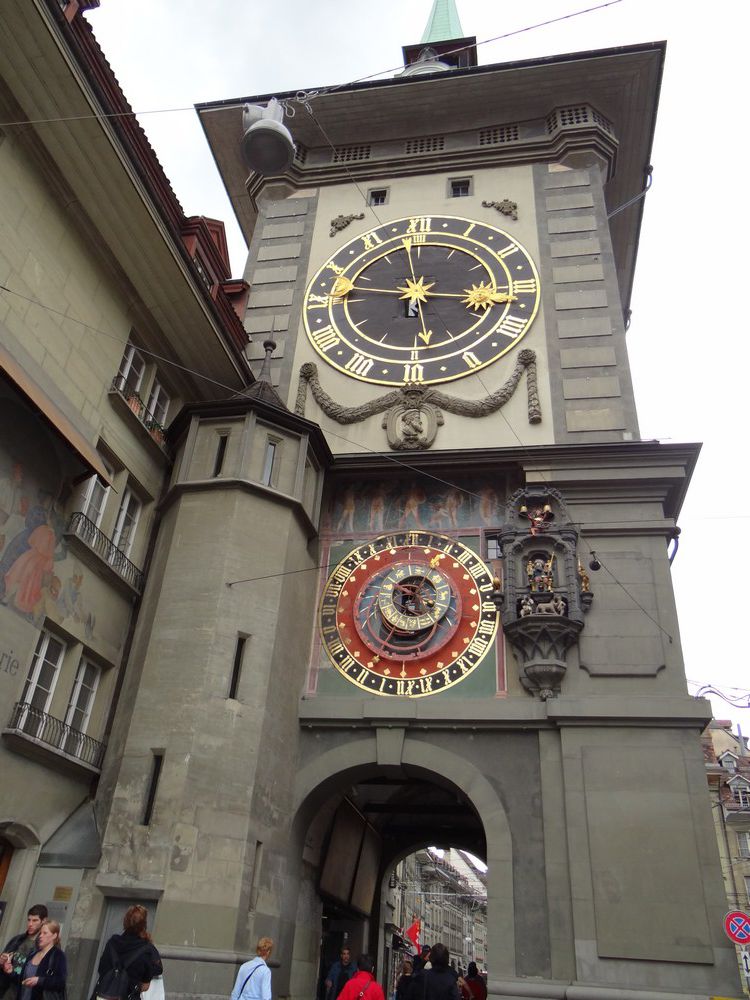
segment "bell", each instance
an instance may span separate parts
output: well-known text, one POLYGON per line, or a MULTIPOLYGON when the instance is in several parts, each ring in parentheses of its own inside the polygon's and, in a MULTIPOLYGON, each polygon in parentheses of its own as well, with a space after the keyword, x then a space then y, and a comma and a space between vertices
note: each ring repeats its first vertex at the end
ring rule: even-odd
POLYGON ((543 510, 544 514, 552 513, 552 509, 550 505, 548 503, 544 505, 543 510))
POLYGON ((272 98, 266 106, 244 104, 242 113, 244 133, 241 143, 243 159, 251 171, 264 175, 275 175, 284 173, 292 164, 295 152, 294 142, 290 132, 283 123, 283 109, 276 98, 272 98))
POLYGON ((601 569, 601 564, 596 555, 595 551, 591 549, 591 555, 592 557, 589 563, 589 568, 593 571, 597 571, 601 569))
POLYGON ((524 503, 519 509, 519 514, 523 515, 526 514, 528 509, 526 505, 524 503))

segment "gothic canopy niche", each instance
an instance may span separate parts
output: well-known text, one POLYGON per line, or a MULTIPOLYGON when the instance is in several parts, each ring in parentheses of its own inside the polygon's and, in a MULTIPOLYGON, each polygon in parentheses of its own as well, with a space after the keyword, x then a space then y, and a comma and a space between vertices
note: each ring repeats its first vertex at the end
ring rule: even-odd
POLYGON ((530 486, 516 491, 507 502, 505 526, 499 535, 504 572, 501 598, 503 630, 513 647, 519 666, 521 682, 528 692, 545 700, 558 695, 565 675, 567 650, 576 642, 584 624, 584 614, 594 600, 589 588, 589 579, 577 556, 578 533, 571 522, 563 499, 559 491, 548 487, 530 486))

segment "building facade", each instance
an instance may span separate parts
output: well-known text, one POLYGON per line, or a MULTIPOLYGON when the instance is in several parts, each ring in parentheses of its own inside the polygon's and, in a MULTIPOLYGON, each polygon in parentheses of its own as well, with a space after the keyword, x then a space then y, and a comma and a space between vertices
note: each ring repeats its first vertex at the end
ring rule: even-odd
POLYGON ((42 900, 62 923, 64 943, 76 954, 75 912, 100 861, 100 831, 109 805, 95 794, 115 716, 127 718, 133 703, 122 690, 138 679, 130 653, 160 515, 159 502, 172 464, 165 432, 185 401, 228 396, 252 383, 244 352, 246 337, 240 320, 248 290, 243 282, 231 283, 223 225, 206 219, 186 218, 76 4, 41 3, 5 8, 0 16, 0 245, 0 407, 3 413, 0 458, 0 888, 3 942, 24 926, 27 905, 42 900), (80 115, 79 125, 49 120, 80 115))
MULTIPOLYGON (((750 759, 745 738, 732 732, 731 720, 712 720, 703 736, 704 754, 716 834, 727 901, 727 910, 750 912, 750 759)), ((748 994, 748 979, 742 963, 742 949, 738 946, 737 951, 744 991, 748 994)))
MULTIPOLYGON (((4 820, 3 837, 14 849, 5 888, 17 923, 42 857, 66 861, 62 840, 91 844, 90 860, 80 865, 67 941, 78 989, 88 988, 97 950, 133 900, 149 906, 171 994, 225 995, 257 935, 276 939, 274 989, 282 997, 310 997, 320 980, 321 960, 343 940, 386 961, 388 883, 398 863, 426 845, 466 850, 486 862, 488 991, 498 997, 658 999, 738 995, 735 955, 721 927, 725 904, 700 742, 709 707, 687 695, 667 552, 699 448, 640 440, 624 337, 664 55, 662 42, 499 66, 478 66, 473 39, 463 37, 450 5, 438 0, 424 40, 405 49, 405 70, 392 80, 275 96, 305 107, 294 119, 295 158, 278 177, 249 173, 241 155, 243 99, 198 107, 202 123, 249 246, 244 333, 234 340, 231 299, 241 306, 244 285, 202 277, 222 254, 218 227, 175 217, 170 226, 153 200, 146 161, 133 170, 133 151, 108 121, 92 121, 110 200, 81 168, 82 148, 64 128, 39 140, 67 179, 79 201, 99 233, 92 267, 114 272, 119 312, 83 315, 83 323, 121 332, 108 357, 97 339, 80 401, 64 373, 86 357, 81 343, 62 361, 26 361, 49 395, 89 444, 74 449, 89 485, 69 507, 71 545, 97 550, 90 523, 145 576, 135 608, 121 596, 124 563, 105 545, 91 579, 77 567, 52 574, 58 543, 49 512, 22 566, 6 570, 6 617, 13 628, 13 717, 3 748, 16 767, 43 768, 69 816, 83 802, 93 818, 88 840, 30 815, 23 829, 37 830, 24 876, 16 819, 4 820), (69 779, 21 754, 50 716, 63 722, 65 739, 108 737, 91 801, 88 770, 69 779), (210 392, 199 379, 148 367, 158 354, 214 379, 210 392), (88 662, 102 669, 103 704, 97 709, 88 662), (70 671, 56 703, 48 677, 70 671), (100 497, 114 480, 99 523, 100 497)), ((51 58, 76 53, 68 105, 115 99, 103 65, 80 54, 87 34, 74 10, 39 2, 2 15, 21 51, 41 36, 51 58)), ((51 74, 40 80, 5 52, 4 79, 27 120, 50 118, 51 74)), ((76 282, 38 272, 22 238, 15 269, 63 296, 76 282)), ((16 358, 27 334, 7 339, 16 358)), ((22 144, 6 135, 0 157, 22 144)), ((19 476, 9 460, 8 497, 19 476)), ((84 282, 84 303, 99 301, 84 282)))

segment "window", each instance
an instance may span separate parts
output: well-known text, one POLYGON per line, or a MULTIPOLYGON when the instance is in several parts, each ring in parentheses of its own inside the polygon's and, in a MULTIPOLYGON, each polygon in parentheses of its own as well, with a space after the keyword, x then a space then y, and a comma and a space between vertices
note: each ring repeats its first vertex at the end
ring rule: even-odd
POLYGON ((123 494, 112 538, 113 544, 127 556, 130 552, 134 535, 142 505, 130 488, 126 487, 123 494))
POLYGON ((142 825, 149 825, 152 817, 159 780, 165 754, 161 751, 152 751, 152 765, 150 778, 146 796, 142 825))
POLYGON ((87 518, 94 523, 97 528, 100 525, 110 488, 106 485, 96 476, 92 476, 87 485, 82 505, 82 511, 87 518))
POLYGON ((65 719, 65 724, 80 733, 86 733, 96 690, 99 682, 100 668, 86 659, 82 659, 79 665, 71 694, 65 719))
POLYGON ((750 859, 750 832, 737 832, 738 852, 740 857, 750 859))
POLYGON ((467 197, 472 194, 472 183, 471 178, 459 178, 449 180, 449 196, 453 198, 467 197))
POLYGON ((274 473, 278 447, 279 442, 270 438, 267 441, 263 469, 261 477, 261 482, 265 485, 269 486, 273 485, 274 473))
POLYGON ((117 382, 121 391, 126 389, 138 394, 142 383, 146 365, 143 357, 130 342, 126 348, 119 369, 117 382))
POLYGON ((735 801, 743 808, 750 808, 750 786, 743 784, 736 784, 732 789, 732 794, 735 801))
POLYGON ((221 433, 218 438, 217 448, 212 475, 214 477, 218 477, 222 472, 229 434, 227 433, 221 433))
POLYGON ((230 699, 236 699, 242 669, 243 655, 247 639, 245 635, 239 635, 237 639, 232 673, 227 697, 230 699))
POLYGON ((736 771, 736 760, 734 756, 730 753, 725 753, 720 759, 720 763, 722 767, 729 771, 733 773, 736 771))
POLYGON ((87 730, 93 703, 100 676, 100 668, 86 659, 82 659, 78 667, 64 722, 72 730, 66 733, 60 748, 73 756, 80 756, 82 737, 87 730))
POLYGON ((495 560, 500 559, 501 555, 499 540, 496 536, 487 536, 486 540, 487 560, 495 560))
POLYGON ((18 727, 30 735, 36 735, 45 723, 42 714, 47 714, 66 646, 62 642, 44 629, 40 634, 24 688, 21 701, 32 708, 23 713, 18 727))
POLYGON ((384 189, 371 189, 368 191, 367 202, 369 206, 377 206, 386 204, 388 200, 388 188, 384 189))
POLYGON ((147 409, 150 414, 150 419, 154 421, 163 428, 166 423, 166 418, 170 400, 168 395, 162 385, 156 380, 154 380, 149 397, 147 405, 147 409))

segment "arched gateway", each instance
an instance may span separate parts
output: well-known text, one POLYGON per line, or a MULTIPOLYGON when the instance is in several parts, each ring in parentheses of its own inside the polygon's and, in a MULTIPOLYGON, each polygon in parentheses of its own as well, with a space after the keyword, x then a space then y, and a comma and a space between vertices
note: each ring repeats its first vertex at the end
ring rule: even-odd
MULTIPOLYGON (((408 734, 403 727, 377 727, 353 745, 347 741, 314 754, 316 739, 311 739, 310 756, 295 780, 295 819, 292 826, 292 838, 309 864, 300 864, 300 883, 308 882, 307 890, 298 893, 294 918, 290 995, 310 996, 314 993, 322 903, 309 905, 315 899, 325 848, 329 848, 333 811, 345 794, 354 788, 356 802, 370 818, 378 810, 373 822, 378 831, 377 885, 398 860, 411 849, 433 842, 464 847, 482 854, 488 865, 488 919, 493 928, 502 929, 499 941, 493 943, 491 968, 508 972, 514 969, 514 890, 512 834, 498 788, 486 775, 480 766, 457 745, 454 752, 427 738, 408 734), (379 793, 375 804, 367 798, 367 786, 373 781, 379 793)), ((377 890, 371 919, 360 944, 374 952, 381 937, 377 905, 380 901, 377 890)), ((289 907, 295 909, 295 891, 289 892, 289 907)))

